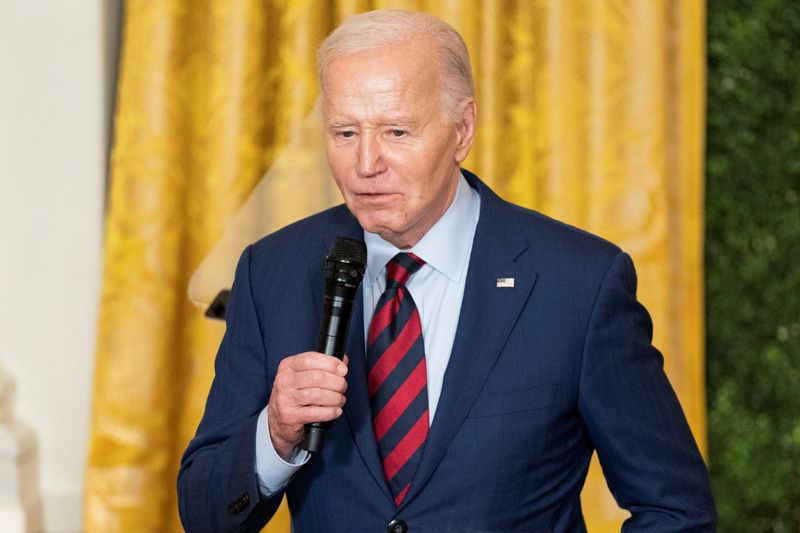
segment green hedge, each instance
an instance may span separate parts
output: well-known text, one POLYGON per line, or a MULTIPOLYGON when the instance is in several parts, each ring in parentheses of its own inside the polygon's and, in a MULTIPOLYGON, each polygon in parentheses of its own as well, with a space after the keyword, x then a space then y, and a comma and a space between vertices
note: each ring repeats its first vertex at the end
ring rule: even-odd
POLYGON ((800 0, 713 0, 708 3, 708 102, 707 127, 706 252, 707 356, 709 416, 709 461, 722 532, 800 532, 800 0))

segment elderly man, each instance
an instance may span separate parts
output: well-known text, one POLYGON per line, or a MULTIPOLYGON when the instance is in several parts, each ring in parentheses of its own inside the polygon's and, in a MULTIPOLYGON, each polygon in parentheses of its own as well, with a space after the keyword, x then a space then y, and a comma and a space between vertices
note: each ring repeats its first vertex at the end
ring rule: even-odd
POLYGON ((203 419, 184 456, 179 477, 180 514, 187 531, 255 531, 267 522, 286 494, 295 531, 490 532, 584 531, 579 495, 595 449, 617 502, 633 514, 625 526, 628 531, 712 531, 716 520, 706 470, 676 398, 662 370, 662 357, 651 345, 651 319, 635 298, 636 277, 629 257, 611 243, 501 200, 473 174, 459 168, 473 145, 476 111, 468 54, 462 39, 450 26, 425 14, 378 10, 350 18, 327 38, 318 54, 327 158, 346 203, 282 229, 246 249, 239 263, 229 305, 227 331, 217 356, 216 372, 203 419), (345 361, 314 352, 323 292, 321 267, 332 242, 339 236, 365 239, 368 253, 366 276, 356 299, 345 361), (312 456, 300 448, 305 423, 332 420, 322 452, 312 456))

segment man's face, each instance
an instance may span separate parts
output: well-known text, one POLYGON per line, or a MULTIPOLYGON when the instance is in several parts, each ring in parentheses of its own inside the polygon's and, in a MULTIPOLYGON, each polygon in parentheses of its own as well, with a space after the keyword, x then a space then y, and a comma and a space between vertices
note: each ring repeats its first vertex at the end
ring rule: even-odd
POLYGON ((325 72, 323 111, 328 162, 335 180, 349 209, 365 230, 376 233, 399 248, 414 246, 448 208, 454 196, 459 176, 459 165, 466 157, 472 144, 475 114, 474 100, 470 99, 462 104, 463 118, 457 123, 447 123, 443 117, 436 60, 427 41, 416 40, 401 46, 388 46, 343 57, 330 62, 325 72))

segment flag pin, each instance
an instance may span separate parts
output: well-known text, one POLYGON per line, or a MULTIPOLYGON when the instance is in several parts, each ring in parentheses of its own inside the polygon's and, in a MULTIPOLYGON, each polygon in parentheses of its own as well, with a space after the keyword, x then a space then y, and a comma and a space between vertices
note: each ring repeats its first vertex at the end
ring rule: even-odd
POLYGON ((499 288, 513 288, 515 284, 515 278, 497 278, 496 286, 499 288))

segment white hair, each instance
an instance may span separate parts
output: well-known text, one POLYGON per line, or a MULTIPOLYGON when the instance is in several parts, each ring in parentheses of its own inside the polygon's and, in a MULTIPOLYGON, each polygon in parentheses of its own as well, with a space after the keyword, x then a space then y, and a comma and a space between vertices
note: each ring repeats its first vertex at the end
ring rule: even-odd
POLYGON ((442 115, 448 121, 455 122, 460 119, 458 105, 467 98, 474 96, 474 85, 467 47, 459 33, 450 25, 435 17, 424 13, 393 9, 369 11, 348 18, 327 37, 321 45, 317 54, 317 74, 323 98, 325 87, 325 71, 328 65, 336 59, 367 50, 371 50, 379 47, 404 43, 418 37, 427 38, 432 45, 440 64, 439 82, 442 101, 442 115))

